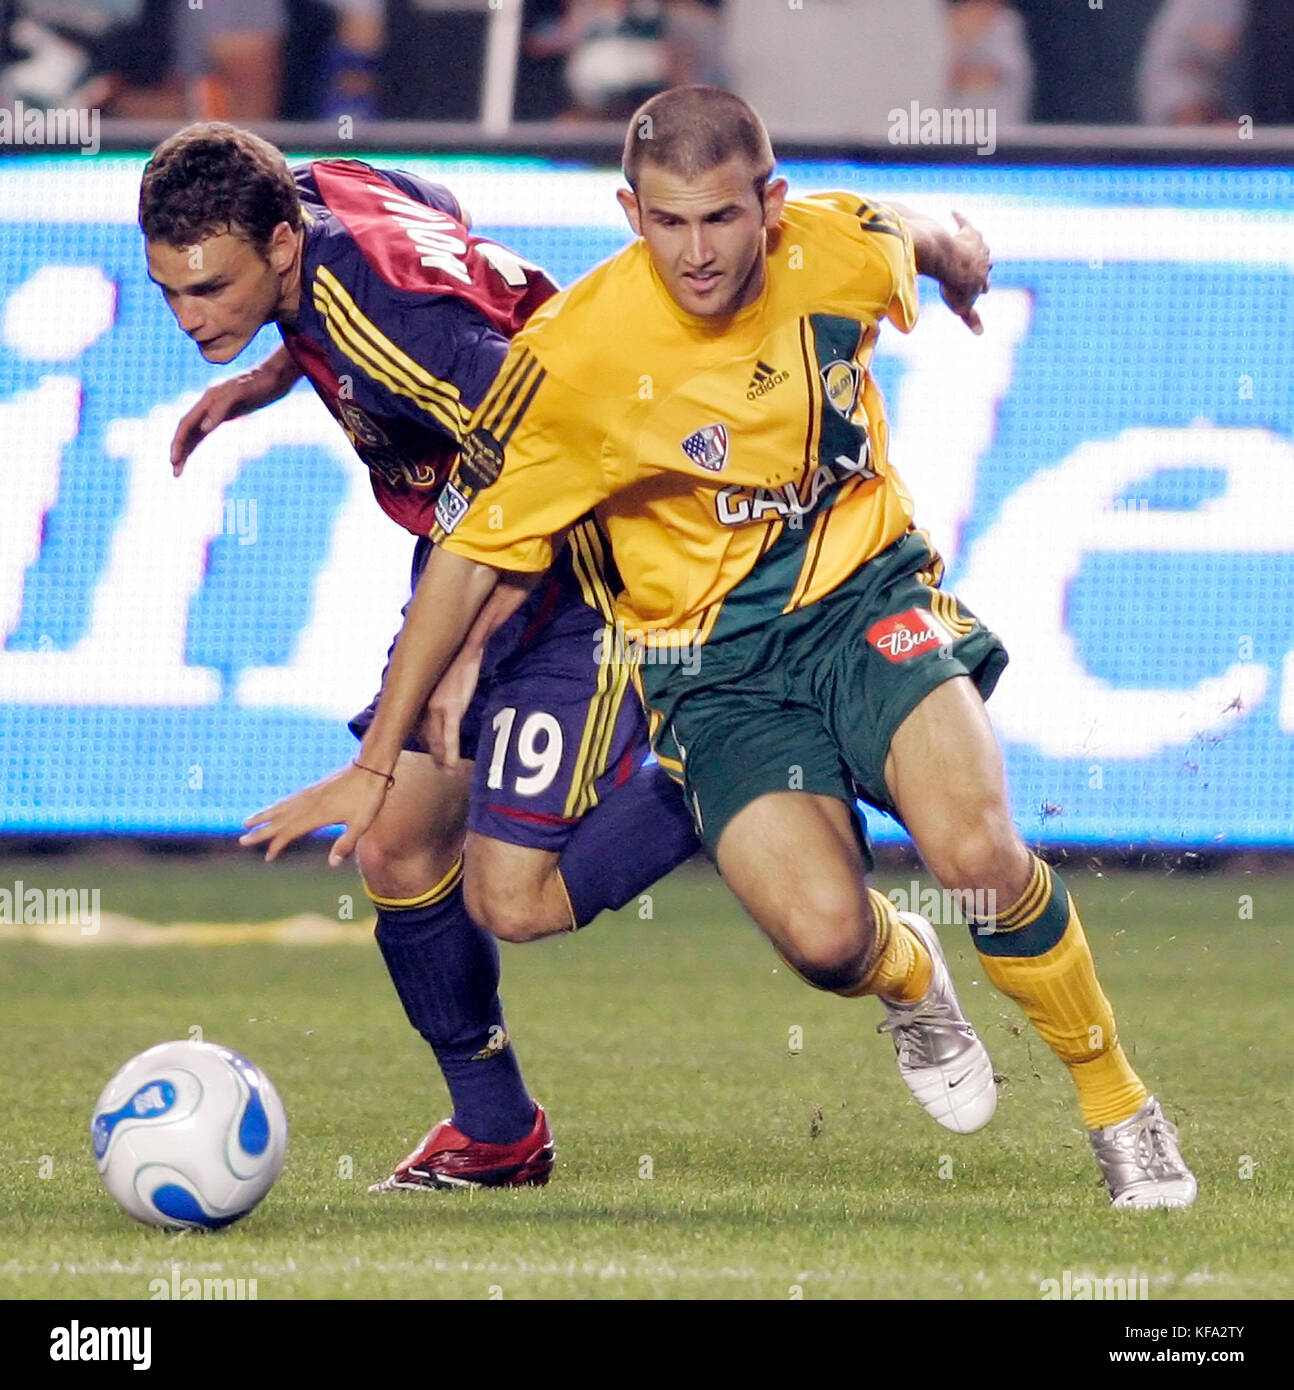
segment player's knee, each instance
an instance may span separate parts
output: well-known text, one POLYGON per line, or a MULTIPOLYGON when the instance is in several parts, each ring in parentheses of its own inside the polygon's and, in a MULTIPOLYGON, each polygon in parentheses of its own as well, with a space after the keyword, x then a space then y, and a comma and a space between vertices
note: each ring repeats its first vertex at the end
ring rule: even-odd
POLYGON ((971 827, 964 828, 949 837, 947 843, 928 856, 933 870, 943 886, 951 890, 982 891, 989 890, 1010 895, 1017 882, 1021 890, 1029 878, 1029 855, 1007 817, 986 815, 971 827))
POLYGON ((406 898, 416 896, 434 886, 453 865, 455 847, 427 839, 414 843, 404 839, 394 840, 371 830, 359 840, 356 850, 357 866, 369 892, 379 897, 392 898, 406 898))
POLYGON ((550 934, 552 929, 535 909, 534 903, 527 897, 501 891, 475 881, 469 875, 464 884, 466 906, 470 916, 481 927, 500 940, 516 944, 527 942, 550 934))
POLYGON ((387 846, 376 840, 370 833, 359 840, 356 849, 356 864, 366 886, 370 893, 384 897, 401 896, 397 875, 397 865, 387 846))
POLYGON ((861 983, 870 957, 867 947, 851 943, 811 943, 806 950, 802 947, 787 953, 787 958, 801 976, 815 988, 825 991, 837 991, 849 989, 861 983))
POLYGON ((817 988, 825 990, 847 989, 858 983, 872 954, 873 926, 865 901, 852 894, 839 895, 818 893, 799 907, 790 923, 784 950, 789 961, 806 980, 817 988))

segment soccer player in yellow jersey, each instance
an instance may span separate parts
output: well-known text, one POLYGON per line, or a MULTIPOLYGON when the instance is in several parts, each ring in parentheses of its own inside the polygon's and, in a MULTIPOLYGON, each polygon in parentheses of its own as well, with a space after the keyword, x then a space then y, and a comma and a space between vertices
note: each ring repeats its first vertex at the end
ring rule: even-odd
MULTIPOLYGON (((996 909, 971 918, 972 938, 989 979, 1016 1001, 1068 1070, 1115 1206, 1189 1206, 1197 1192, 1171 1126, 1125 1056, 1073 902, 1057 875, 1025 846, 1011 823, 1000 753, 983 704, 1007 661, 1000 640, 939 587, 942 562, 912 521, 913 503, 888 456, 888 423, 869 365, 882 319, 907 332, 917 319, 916 273, 937 279, 945 301, 974 332, 991 262, 980 234, 963 221, 954 235, 930 219, 841 192, 788 202, 762 122, 741 100, 711 88, 682 88, 652 98, 629 123, 620 200, 638 240, 542 307, 515 340, 439 506, 439 545, 422 578, 360 761, 387 769, 501 574, 545 570, 564 531, 591 509, 603 523, 625 586, 607 637, 638 653, 657 754, 685 789, 701 837, 726 881, 789 964, 816 988, 881 998, 906 1081, 928 1112, 951 1130, 972 1131, 990 1119, 996 1099, 988 1057, 959 1008, 934 930, 866 885, 870 862, 856 797, 896 815, 943 886, 996 909)), ((323 824, 345 823, 333 857, 347 853, 381 806, 382 782, 349 769, 251 819, 246 842, 279 845, 323 824)))

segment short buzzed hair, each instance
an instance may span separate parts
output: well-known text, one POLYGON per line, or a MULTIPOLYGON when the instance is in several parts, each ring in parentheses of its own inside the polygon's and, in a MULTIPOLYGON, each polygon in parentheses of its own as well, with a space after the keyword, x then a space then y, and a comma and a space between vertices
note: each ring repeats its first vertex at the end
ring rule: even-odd
POLYGON ((197 244, 210 236, 228 232, 242 237, 262 253, 275 227, 284 221, 296 229, 302 222, 298 189, 282 153, 273 145, 249 131, 221 122, 202 122, 185 127, 158 146, 145 168, 140 189, 139 223, 146 239, 180 247, 197 244))
POLYGON ((635 193, 642 164, 649 162, 684 178, 694 178, 738 156, 745 156, 755 168, 755 187, 760 196, 776 162, 764 122, 746 102, 730 92, 708 86, 685 86, 654 95, 633 114, 626 136, 622 164, 623 175, 635 193))

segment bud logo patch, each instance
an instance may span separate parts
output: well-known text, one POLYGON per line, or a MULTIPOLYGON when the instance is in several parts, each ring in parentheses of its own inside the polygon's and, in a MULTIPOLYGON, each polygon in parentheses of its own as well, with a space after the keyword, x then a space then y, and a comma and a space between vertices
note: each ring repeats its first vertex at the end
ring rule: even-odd
POLYGON ((898 663, 937 647, 951 645, 954 637, 928 611, 914 608, 878 621, 866 633, 867 641, 892 662, 898 663))

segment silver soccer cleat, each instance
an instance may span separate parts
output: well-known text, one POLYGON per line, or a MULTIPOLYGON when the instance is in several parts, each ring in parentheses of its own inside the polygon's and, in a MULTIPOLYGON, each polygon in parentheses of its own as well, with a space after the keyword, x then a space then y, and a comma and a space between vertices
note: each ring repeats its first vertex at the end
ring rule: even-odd
POLYGON ((901 1077, 923 1108, 944 1127, 958 1133, 972 1133, 987 1124, 996 1110, 997 1096, 992 1065, 985 1047, 961 1009, 936 932, 927 920, 914 913, 899 913, 900 918, 916 933, 932 955, 933 969, 930 987, 922 999, 909 1005, 880 998, 887 1015, 876 1031, 892 1033, 901 1077))
POLYGON ((1187 1207, 1194 1202, 1198 1189, 1196 1179, 1184 1163, 1178 1145, 1178 1130, 1165 1116, 1156 1098, 1152 1096, 1134 1115, 1116 1125, 1088 1131, 1097 1160, 1108 1187, 1113 1207, 1157 1208, 1162 1207, 1187 1207))

